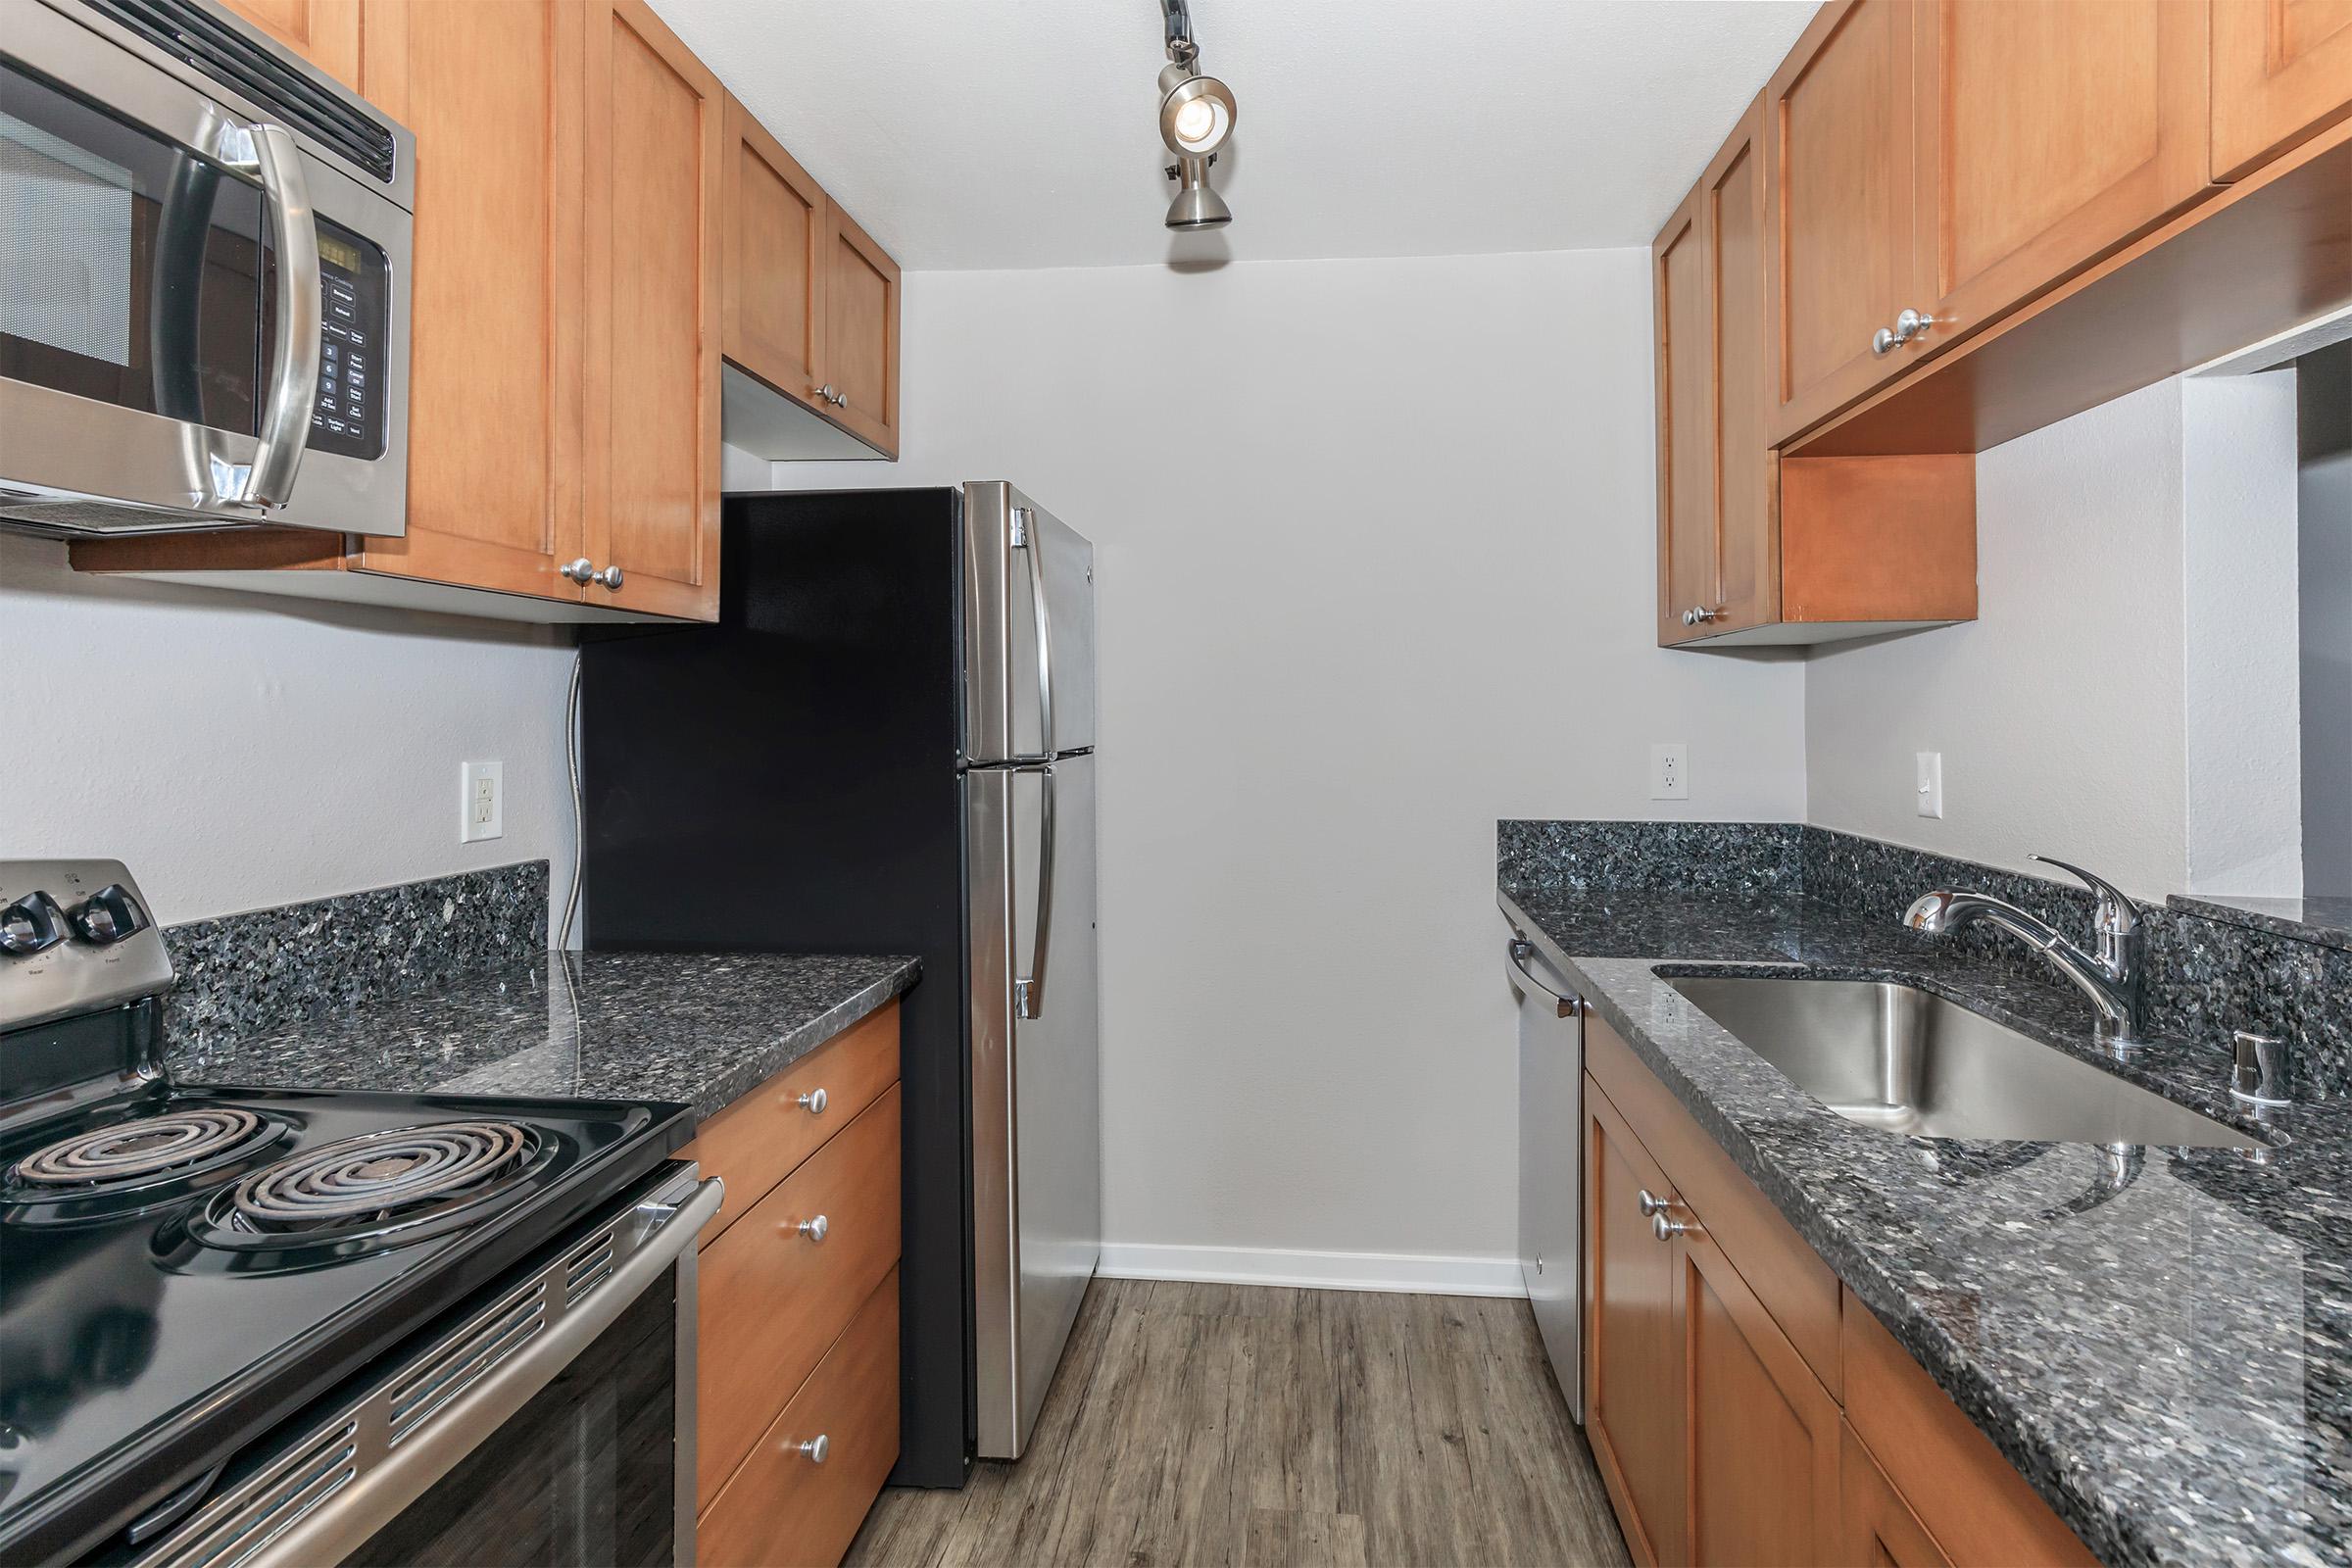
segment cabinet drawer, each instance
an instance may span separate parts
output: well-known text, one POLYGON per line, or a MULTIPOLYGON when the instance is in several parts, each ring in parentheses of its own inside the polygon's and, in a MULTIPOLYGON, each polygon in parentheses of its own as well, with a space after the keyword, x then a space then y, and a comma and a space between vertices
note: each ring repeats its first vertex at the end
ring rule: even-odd
POLYGON ((1843 1425, 1839 1479, 1844 1522, 1843 1560, 1876 1568, 1952 1568, 1951 1564, 1853 1433, 1850 1423, 1843 1425))
POLYGON ((753 1451, 698 1523, 697 1559, 710 1568, 731 1568, 735 1565, 834 1564, 845 1554, 899 1452, 899 1278, 894 1268, 880 1283, 793 1400, 761 1436, 753 1451), (822 1462, 814 1462, 802 1446, 822 1438, 827 1447, 822 1462))
POLYGON ((1828 1266, 1604 1020, 1594 1013, 1587 1019, 1587 1069, 1803 1359, 1834 1396, 1840 1388, 1838 1342, 1839 1283, 1828 1266))
POLYGON ((852 1315, 898 1260, 901 1244, 900 1092, 895 1085, 700 1254, 698 1366, 698 1506, 707 1506, 760 1434, 792 1397, 852 1315), (812 1240, 798 1228, 822 1216, 827 1223, 823 1240, 812 1240))
POLYGON ((899 1004, 894 1001, 802 1059, 796 1061, 703 1124, 692 1144, 677 1157, 699 1160, 704 1176, 721 1176, 726 1184, 723 1204, 700 1241, 708 1250, 738 1218, 836 1132, 857 1118, 899 1075, 899 1004), (824 1109, 815 1112, 800 1103, 801 1095, 823 1095, 824 1109))
POLYGON ((1998 1450, 1849 1291, 1842 1303, 1841 1356, 1847 1420, 1868 1453, 1940 1550, 1952 1562, 2025 1565, 2092 1563, 2096 1560, 1998 1450))

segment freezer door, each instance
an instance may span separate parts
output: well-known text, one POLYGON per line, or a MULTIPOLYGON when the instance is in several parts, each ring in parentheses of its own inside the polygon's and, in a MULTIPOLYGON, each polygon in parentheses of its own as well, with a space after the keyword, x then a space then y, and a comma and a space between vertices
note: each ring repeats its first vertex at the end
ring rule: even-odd
POLYGON ((1520 1190, 1520 1262, 1531 1305, 1557 1382, 1575 1419, 1584 1420, 1580 1323, 1584 1204, 1583 1200, 1582 1007, 1565 978, 1514 931, 1506 952, 1507 972, 1518 999, 1520 1190))
POLYGON ((1093 595, 1093 548, 1090 542, 1007 484, 994 480, 964 486, 965 634, 964 757, 973 763, 1024 760, 1090 749, 1096 744, 1095 616, 1093 595))
POLYGON ((1099 1016, 1096 933, 1095 758, 1082 756, 1028 766, 970 770, 965 775, 972 943, 971 994, 977 1451, 983 1458, 1017 1458, 1025 1448, 1100 1254, 1102 1225, 1099 1016))

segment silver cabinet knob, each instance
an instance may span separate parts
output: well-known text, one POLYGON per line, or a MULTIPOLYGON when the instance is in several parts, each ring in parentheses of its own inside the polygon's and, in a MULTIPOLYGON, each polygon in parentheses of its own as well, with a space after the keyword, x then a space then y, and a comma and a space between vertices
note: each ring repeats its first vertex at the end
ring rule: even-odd
POLYGON ((1684 612, 1683 621, 1688 626, 1694 626, 1707 623, 1719 617, 1721 611, 1701 606, 1695 606, 1684 612))
POLYGON ((1659 1213, 1652 1219, 1652 1234, 1658 1242, 1669 1242, 1673 1237, 1697 1231, 1698 1227, 1694 1224, 1673 1220, 1663 1213, 1659 1213))
POLYGON ((1871 348, 1875 357, 1884 357, 1889 353, 1903 341, 1892 329, 1883 326, 1872 335, 1871 348))
POLYGON ((795 1228, 796 1232, 813 1243, 822 1243, 829 1233, 829 1221, 826 1215, 820 1213, 812 1218, 799 1223, 795 1228))
POLYGON ((797 1452, 813 1463, 821 1465, 827 1461, 830 1448, 829 1434, 820 1434, 811 1439, 798 1442, 788 1441, 785 1446, 786 1452, 797 1452))
POLYGON ((1682 623, 1687 627, 1695 625, 1694 612, 1688 609, 1682 612, 1682 623))
POLYGON ((588 558, 581 557, 559 567, 560 574, 568 580, 585 585, 595 577, 594 564, 588 558))
POLYGON ((834 407, 846 406, 847 396, 829 383, 812 388, 812 394, 820 401, 834 407))
POLYGON ((601 571, 591 573, 587 580, 600 584, 610 590, 618 590, 623 582, 623 570, 616 564, 610 564, 601 571))
POLYGON ((828 1103, 827 1092, 820 1087, 812 1091, 802 1093, 796 1097, 795 1103, 814 1115, 823 1113, 828 1103))
POLYGON ((1936 324, 1937 318, 1907 307, 1899 313, 1894 323, 1894 343, 1904 345, 1936 324))
POLYGON ((1644 1217, 1656 1216, 1672 1206, 1672 1200, 1655 1196, 1645 1189, 1641 1189, 1638 1194, 1638 1203, 1640 1211, 1644 1217))

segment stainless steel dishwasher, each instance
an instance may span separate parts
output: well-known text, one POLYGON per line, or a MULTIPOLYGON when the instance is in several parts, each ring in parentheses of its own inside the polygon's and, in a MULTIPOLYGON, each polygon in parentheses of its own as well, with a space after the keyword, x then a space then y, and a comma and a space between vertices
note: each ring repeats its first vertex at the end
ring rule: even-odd
POLYGON ((1531 1304, 1559 1387, 1577 1422, 1584 1421, 1581 1342, 1583 1229, 1583 1003, 1569 982, 1515 926, 1507 946, 1507 969, 1518 1000, 1519 1133, 1519 1256, 1531 1304))

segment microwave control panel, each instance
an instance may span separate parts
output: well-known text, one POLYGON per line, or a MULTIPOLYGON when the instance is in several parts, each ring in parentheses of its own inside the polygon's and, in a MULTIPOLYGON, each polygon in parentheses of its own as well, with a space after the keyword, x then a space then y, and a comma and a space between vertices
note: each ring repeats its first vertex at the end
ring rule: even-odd
POLYGON ((388 269, 383 253, 372 244, 322 219, 318 220, 322 317, 319 382, 307 449, 371 461, 382 456, 386 448, 387 401, 384 349, 389 327, 388 269))

